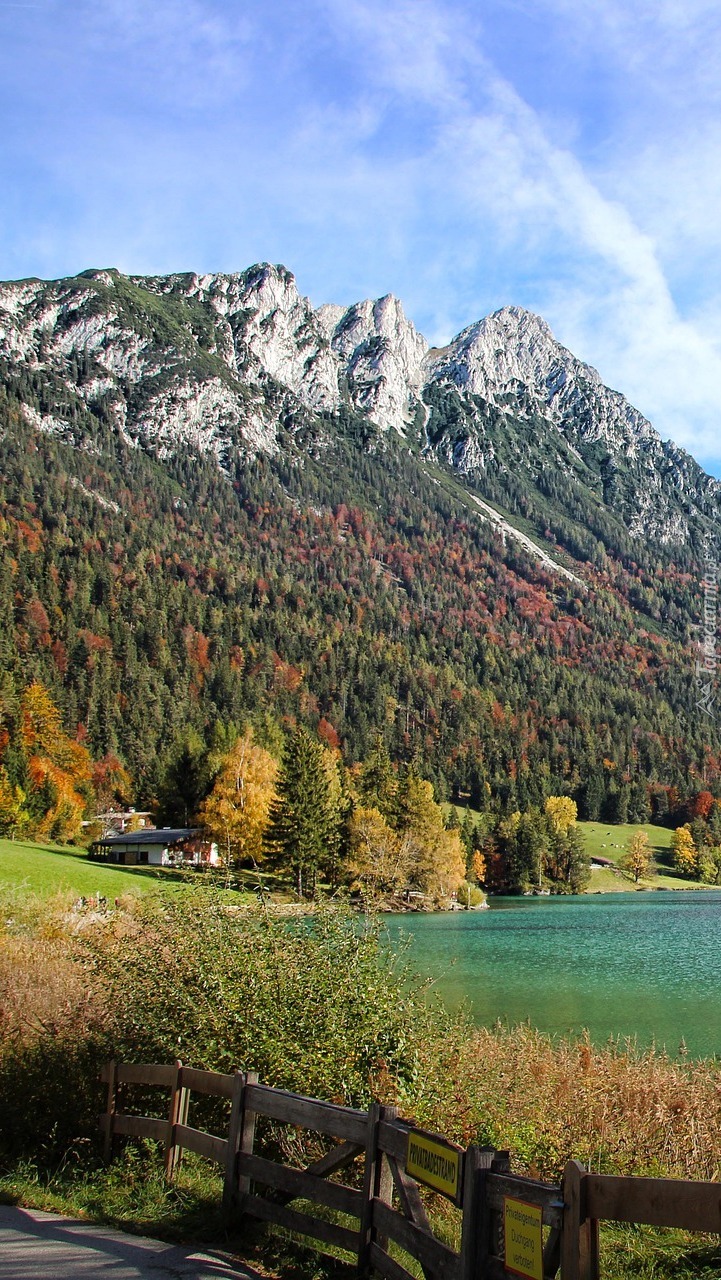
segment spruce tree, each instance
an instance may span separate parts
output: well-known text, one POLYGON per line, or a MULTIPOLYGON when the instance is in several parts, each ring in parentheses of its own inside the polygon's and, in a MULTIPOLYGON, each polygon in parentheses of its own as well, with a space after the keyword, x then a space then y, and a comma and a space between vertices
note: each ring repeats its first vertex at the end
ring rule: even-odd
POLYGON ((329 845, 337 838, 337 818, 331 803, 329 778, 324 766, 322 746, 302 727, 298 727, 288 741, 276 786, 277 797, 271 806, 270 819, 264 842, 268 857, 275 866, 294 873, 298 895, 314 897, 318 872, 327 859, 329 845))

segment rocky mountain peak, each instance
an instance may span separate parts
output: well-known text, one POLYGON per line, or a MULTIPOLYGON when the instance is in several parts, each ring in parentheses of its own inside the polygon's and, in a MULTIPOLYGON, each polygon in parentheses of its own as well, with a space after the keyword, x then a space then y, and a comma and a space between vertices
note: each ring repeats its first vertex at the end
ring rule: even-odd
POLYGON ((612 450, 636 451, 646 443, 659 438, 650 423, 620 394, 605 386, 596 370, 583 362, 557 341, 544 319, 519 307, 506 306, 463 330, 447 347, 430 351, 427 364, 431 381, 451 381, 461 389, 501 408, 512 402, 514 414, 521 407, 552 422, 573 443, 604 440, 612 450))
MULTIPOLYGON (((531 485, 544 470, 580 467, 584 485, 591 476, 607 502, 620 510, 632 531, 649 531, 661 540, 683 540, 687 532, 689 494, 704 512, 717 508, 720 489, 683 452, 663 443, 651 425, 623 396, 605 386, 598 373, 557 341, 545 320, 521 307, 507 306, 465 328, 444 348, 430 348, 393 294, 348 305, 326 304, 317 308, 299 292, 291 271, 264 261, 241 272, 128 277, 113 269, 92 269, 72 278, 49 282, 30 280, 0 284, 0 356, 8 366, 41 372, 44 383, 62 386, 65 399, 103 414, 127 439, 164 453, 192 447, 224 459, 238 443, 249 452, 276 452, 282 447, 281 428, 324 413, 319 432, 329 431, 327 416, 348 405, 384 430, 404 435, 420 409, 431 426, 426 445, 437 458, 478 483, 505 471, 531 485)), ((43 431, 72 436, 66 407, 57 414, 45 395, 27 399, 27 414, 43 431)))
POLYGON ((383 429, 391 427, 403 433, 419 397, 423 381, 423 362, 428 349, 427 342, 406 317, 401 302, 390 294, 376 300, 366 300, 348 308, 339 315, 337 309, 323 308, 323 320, 329 333, 331 346, 344 367, 355 406, 383 429))

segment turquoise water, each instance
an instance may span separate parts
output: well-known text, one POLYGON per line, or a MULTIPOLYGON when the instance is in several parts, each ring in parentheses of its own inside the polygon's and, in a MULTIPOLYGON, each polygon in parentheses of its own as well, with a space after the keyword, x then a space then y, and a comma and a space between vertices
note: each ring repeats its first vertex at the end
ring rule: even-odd
POLYGON ((499 1019, 513 1023, 526 1020, 549 1033, 579 1032, 586 1027, 597 1044, 611 1036, 632 1037, 645 1046, 654 1041, 675 1055, 683 1038, 691 1056, 721 1055, 721 890, 698 892, 644 892, 563 898, 494 899, 488 911, 386 917, 392 940, 411 933, 410 959, 417 972, 432 977, 445 1003, 453 1008, 466 1001, 477 1024, 488 1025, 499 1019))

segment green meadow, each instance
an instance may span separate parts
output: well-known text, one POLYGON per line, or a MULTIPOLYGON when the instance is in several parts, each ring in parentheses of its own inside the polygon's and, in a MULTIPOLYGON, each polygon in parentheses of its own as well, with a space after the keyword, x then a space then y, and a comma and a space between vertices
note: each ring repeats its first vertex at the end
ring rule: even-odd
POLYGON ((159 868, 119 867, 89 860, 84 849, 26 841, 0 840, 0 885, 41 897, 65 892, 80 896, 89 897, 98 893, 110 899, 129 893, 139 893, 157 886, 158 882, 167 882, 172 873, 159 868))
MULTIPOLYGON (((674 833, 673 829, 648 823, 612 825, 607 822, 579 821, 578 826, 583 836, 586 849, 590 857, 603 857, 614 863, 618 869, 594 868, 587 892, 619 892, 637 889, 688 889, 706 887, 701 882, 682 877, 674 870, 671 845, 674 833), (631 877, 623 872, 620 865, 632 836, 638 831, 644 831, 648 836, 653 852, 655 870, 634 885, 631 877)), ((447 805, 448 814, 453 808, 461 825, 469 811, 474 822, 482 817, 479 811, 458 805, 447 805)))
POLYGON ((633 889, 684 889, 704 887, 701 883, 681 876, 674 870, 671 845, 674 833, 672 829, 648 823, 613 825, 607 823, 585 821, 579 823, 589 855, 606 858, 617 865, 621 863, 631 838, 638 831, 644 831, 648 836, 653 852, 656 871, 641 879, 635 886, 631 878, 620 870, 594 868, 587 892, 603 892, 626 891, 633 889))

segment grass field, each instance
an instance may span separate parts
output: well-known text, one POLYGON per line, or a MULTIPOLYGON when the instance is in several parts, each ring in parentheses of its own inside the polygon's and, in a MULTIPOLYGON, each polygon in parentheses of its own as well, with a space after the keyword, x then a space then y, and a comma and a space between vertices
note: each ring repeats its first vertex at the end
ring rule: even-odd
POLYGON ((644 878, 635 886, 630 877, 619 871, 608 869, 594 869, 589 887, 590 892, 609 892, 639 889, 686 889, 704 887, 699 882, 682 877, 673 869, 671 845, 673 834, 672 829, 651 824, 634 824, 614 825, 598 822, 579 822, 579 827, 582 832, 588 853, 592 856, 597 855, 618 863, 622 860, 631 837, 638 831, 646 832, 653 851, 657 872, 644 878))
POLYGON ((60 892, 89 897, 98 892, 111 900, 129 892, 143 892, 160 884, 173 882, 173 871, 157 868, 119 867, 88 860, 84 850, 56 845, 22 841, 0 840, 0 885, 44 897, 60 892))
MULTIPOLYGON (((635 885, 630 877, 619 870, 599 868, 593 869, 591 881, 586 892, 618 892, 636 889, 673 889, 678 890, 710 887, 699 882, 682 877, 673 869, 671 846, 673 829, 648 823, 636 824, 612 825, 608 823, 581 821, 577 824, 582 833, 588 855, 604 857, 617 864, 621 861, 631 838, 637 830, 646 832, 653 851, 656 873, 648 876, 635 885)), ((446 805, 446 812, 455 809, 459 822, 463 823, 469 809, 459 805, 446 805)), ((475 821, 481 816, 478 811, 470 809, 472 817, 475 821)))
MULTIPOLYGON (((11 841, 0 839, 0 889, 7 887, 44 898, 63 892, 88 899, 98 893, 110 900, 128 893, 140 893, 195 881, 198 873, 192 871, 148 866, 125 867, 89 860, 84 850, 79 848, 27 841, 11 841)), ((296 897, 286 879, 276 873, 259 871, 233 872, 232 882, 229 886, 223 873, 220 878, 206 875, 200 877, 228 894, 234 905, 253 905, 257 900, 257 888, 262 883, 268 895, 268 901, 281 906, 294 905, 296 897)))

